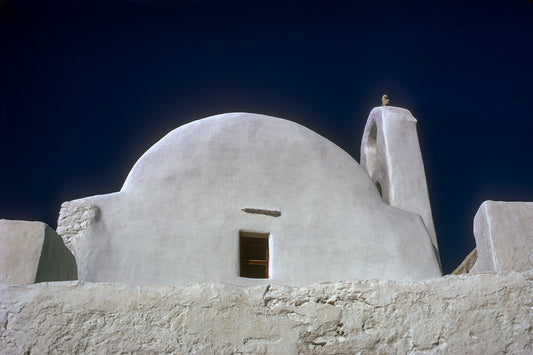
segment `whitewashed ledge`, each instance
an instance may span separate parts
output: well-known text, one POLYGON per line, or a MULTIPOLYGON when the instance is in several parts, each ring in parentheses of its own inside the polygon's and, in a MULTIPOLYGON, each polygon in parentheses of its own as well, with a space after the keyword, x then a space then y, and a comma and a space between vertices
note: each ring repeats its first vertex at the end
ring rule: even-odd
POLYGON ((482 354, 500 353, 533 354, 533 270, 525 272, 506 272, 485 274, 448 276, 426 282, 399 282, 374 280, 317 284, 301 288, 270 286, 243 287, 218 284, 198 284, 179 288, 68 281, 15 286, 0 285, 0 354, 49 353, 262 353, 283 354, 306 353, 459 353, 482 354))

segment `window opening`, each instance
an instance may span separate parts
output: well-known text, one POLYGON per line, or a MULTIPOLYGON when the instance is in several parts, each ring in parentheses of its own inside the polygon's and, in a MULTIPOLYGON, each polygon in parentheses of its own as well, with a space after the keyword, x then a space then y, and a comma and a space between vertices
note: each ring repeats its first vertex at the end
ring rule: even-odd
POLYGON ((248 232, 240 231, 239 236, 240 262, 240 276, 248 278, 269 278, 269 233, 264 233, 248 232))

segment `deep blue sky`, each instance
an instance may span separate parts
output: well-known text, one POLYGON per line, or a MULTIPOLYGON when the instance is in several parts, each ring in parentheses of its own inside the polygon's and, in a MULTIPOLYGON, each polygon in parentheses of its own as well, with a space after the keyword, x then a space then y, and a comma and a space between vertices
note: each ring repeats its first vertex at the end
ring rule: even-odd
POLYGON ((369 110, 380 103, 381 94, 388 93, 392 105, 408 108, 419 121, 418 127, 444 270, 449 274, 473 248, 472 220, 481 202, 488 199, 533 201, 532 85, 533 81, 533 3, 528 0, 490 2, 484 1, 358 1, 285 1, 273 2, 237 1, 165 2, 131 1, 5 1, 0 12, 0 218, 44 221, 55 229, 60 204, 67 200, 118 191, 135 161, 168 131, 190 121, 213 114, 236 111, 256 112, 286 118, 307 126, 339 145, 359 161, 360 140, 369 110))

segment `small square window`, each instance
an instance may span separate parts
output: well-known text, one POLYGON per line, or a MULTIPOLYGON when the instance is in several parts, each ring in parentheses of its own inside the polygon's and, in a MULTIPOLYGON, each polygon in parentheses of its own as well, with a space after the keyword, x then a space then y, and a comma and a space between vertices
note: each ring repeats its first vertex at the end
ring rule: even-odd
POLYGON ((240 276, 250 278, 268 278, 269 276, 268 272, 269 266, 269 234, 267 233, 246 232, 240 231, 239 236, 240 262, 240 276))

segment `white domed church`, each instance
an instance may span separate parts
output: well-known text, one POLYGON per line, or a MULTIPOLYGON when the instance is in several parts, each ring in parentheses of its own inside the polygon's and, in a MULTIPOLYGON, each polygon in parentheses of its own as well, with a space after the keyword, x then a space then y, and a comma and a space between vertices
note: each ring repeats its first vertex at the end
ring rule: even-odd
POLYGON ((273 283, 296 286, 317 282, 362 279, 423 280, 441 276, 437 246, 416 130, 416 121, 407 110, 382 106, 372 111, 363 136, 362 165, 329 140, 298 124, 284 119, 249 113, 228 113, 197 120, 173 130, 153 146, 137 161, 119 192, 89 197, 64 203, 58 220, 58 232, 76 257, 79 279, 94 282, 119 282, 144 285, 183 285, 202 282, 221 282, 242 285, 273 283))

